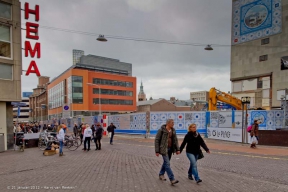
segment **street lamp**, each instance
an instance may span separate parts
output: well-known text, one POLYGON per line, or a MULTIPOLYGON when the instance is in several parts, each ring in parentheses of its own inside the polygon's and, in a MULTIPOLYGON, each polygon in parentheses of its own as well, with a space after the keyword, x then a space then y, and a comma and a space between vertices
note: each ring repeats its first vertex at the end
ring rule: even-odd
POLYGON ((214 49, 210 46, 212 45, 207 45, 205 48, 205 50, 210 51, 212 51, 214 49))
POLYGON ((284 113, 283 124, 283 128, 286 128, 286 112, 287 98, 287 89, 284 90, 284 95, 281 96, 281 100, 283 101, 283 107, 284 113))
POLYGON ((103 42, 107 42, 107 39, 103 36, 105 35, 98 35, 100 36, 96 39, 99 41, 103 42))
POLYGON ((247 112, 248 108, 247 105, 250 104, 251 98, 252 97, 241 97, 242 107, 242 145, 244 142, 244 134, 246 139, 247 139, 246 132, 245 130, 244 132, 244 120, 245 122, 245 127, 247 130, 248 118, 247 120, 248 110, 247 112), (246 114, 244 117, 244 113, 245 105, 246 103, 246 114), (245 121, 244 119, 245 117, 245 121))
POLYGON ((101 92, 100 86, 96 84, 91 83, 87 83, 87 85, 93 86, 97 86, 99 90, 99 117, 101 114, 101 98, 100 100, 101 95, 100 90, 101 92))

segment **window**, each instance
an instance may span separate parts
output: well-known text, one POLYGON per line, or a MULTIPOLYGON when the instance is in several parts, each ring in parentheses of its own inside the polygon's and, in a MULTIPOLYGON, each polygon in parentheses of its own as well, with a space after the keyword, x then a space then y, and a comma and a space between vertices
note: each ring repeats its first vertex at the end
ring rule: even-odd
POLYGON ((258 78, 257 84, 257 88, 262 88, 263 81, 261 80, 263 79, 258 78))
POLYGON ((4 3, 0 2, 0 17, 3 18, 11 20, 11 5, 4 3))
POLYGON ((83 93, 83 88, 81 87, 74 87, 72 88, 73 92, 74 93, 83 93))
POLYGON ((11 46, 10 31, 10 27, 5 25, 0 25, 0 57, 4 57, 11 58, 11 46))
POLYGON ((132 82, 118 81, 104 79, 100 79, 94 78, 93 81, 94 84, 96 84, 109 85, 114 86, 129 87, 133 87, 133 83, 132 82))
POLYGON ((268 60, 268 55, 263 55, 259 57, 259 62, 266 61, 268 60))
MULTIPOLYGON (((133 96, 133 92, 132 91, 116 90, 105 89, 101 89, 100 88, 101 94, 112 95, 127 96, 133 96)), ((93 88, 93 94, 99 94, 99 88, 93 88)))
POLYGON ((0 62, 0 79, 3 79, 12 80, 12 69, 13 71, 12 65, 6 64, 1 64, 0 62))
POLYGON ((261 45, 269 44, 270 40, 270 38, 266 38, 261 40, 261 45))
MULTIPOLYGON (((133 105, 133 100, 126 100, 110 99, 100 99, 101 104, 114 105, 133 105)), ((95 104, 99 104, 99 98, 93 98, 93 103, 95 104)))

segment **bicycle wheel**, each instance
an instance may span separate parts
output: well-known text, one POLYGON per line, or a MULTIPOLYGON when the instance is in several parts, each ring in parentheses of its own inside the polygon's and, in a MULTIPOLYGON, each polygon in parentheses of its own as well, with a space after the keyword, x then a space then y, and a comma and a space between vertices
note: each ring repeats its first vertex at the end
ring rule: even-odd
POLYGON ((81 146, 81 139, 79 138, 75 138, 73 141, 74 145, 78 146, 77 147, 81 146))
POLYGON ((77 142, 76 142, 73 140, 69 141, 67 141, 67 148, 71 151, 75 151, 78 147, 77 142))
POLYGON ((38 144, 39 149, 41 150, 45 150, 46 146, 46 144, 44 140, 43 139, 39 139, 38 144))

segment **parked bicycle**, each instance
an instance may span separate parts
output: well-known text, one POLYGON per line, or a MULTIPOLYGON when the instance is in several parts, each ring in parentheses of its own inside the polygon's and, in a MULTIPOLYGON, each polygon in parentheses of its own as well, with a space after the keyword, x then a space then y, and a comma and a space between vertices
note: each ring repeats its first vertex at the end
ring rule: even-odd
MULTIPOLYGON (((47 148, 51 147, 52 143, 59 143, 59 142, 56 135, 58 135, 57 134, 53 132, 49 132, 45 131, 41 133, 40 132, 38 146, 40 150, 44 150, 47 148)), ((65 135, 64 144, 69 150, 74 151, 81 145, 81 139, 78 137, 73 136, 75 135, 68 136, 70 135, 65 135)))

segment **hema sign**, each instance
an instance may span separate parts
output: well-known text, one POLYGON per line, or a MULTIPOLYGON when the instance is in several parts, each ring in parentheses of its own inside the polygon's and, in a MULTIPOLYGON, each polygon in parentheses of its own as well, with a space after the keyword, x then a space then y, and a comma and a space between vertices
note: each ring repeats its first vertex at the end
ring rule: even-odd
MULTIPOLYGON (((32 48, 30 41, 25 41, 24 46, 25 44, 25 57, 31 56, 29 57, 34 58, 36 54, 37 56, 37 58, 41 58, 41 44, 38 42, 35 43, 34 48, 32 48)), ((30 22, 26 22, 26 39, 37 40, 39 40, 38 30, 39 26, 39 24, 30 22)), ((35 22, 39 22, 40 16, 39 9, 39 5, 35 5, 35 9, 33 10, 29 8, 29 3, 26 2, 25 5, 25 19, 28 20, 30 14, 35 15, 35 22)), ((35 61, 33 59, 30 63, 25 75, 29 77, 30 73, 34 73, 38 76, 41 76, 37 65, 35 61)))

